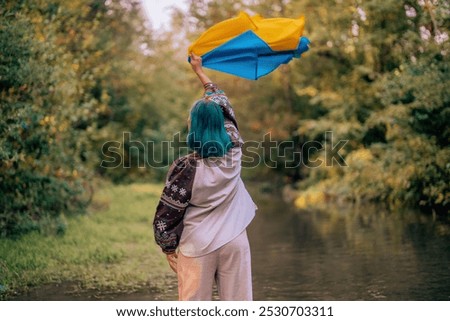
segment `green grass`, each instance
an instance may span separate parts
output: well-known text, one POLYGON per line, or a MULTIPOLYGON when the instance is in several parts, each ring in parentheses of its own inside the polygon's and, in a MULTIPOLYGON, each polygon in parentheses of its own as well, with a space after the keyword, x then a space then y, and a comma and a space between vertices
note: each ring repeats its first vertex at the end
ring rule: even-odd
POLYGON ((86 214, 73 217, 65 218, 68 227, 63 235, 45 235, 34 233, 25 236, 18 240, 0 239, 0 297, 6 298, 13 293, 23 292, 29 287, 51 283, 74 282, 82 290, 134 291, 145 286, 161 286, 166 275, 171 273, 163 255, 153 238, 152 219, 163 185, 153 184, 112 185, 104 183, 96 192, 93 202, 86 214))

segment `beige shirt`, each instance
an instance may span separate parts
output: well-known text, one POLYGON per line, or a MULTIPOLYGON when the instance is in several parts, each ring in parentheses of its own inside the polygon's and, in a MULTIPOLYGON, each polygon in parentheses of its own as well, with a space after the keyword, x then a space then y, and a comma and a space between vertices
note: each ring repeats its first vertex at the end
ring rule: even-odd
POLYGON ((184 227, 179 246, 179 250, 186 256, 195 257, 205 255, 219 248, 232 240, 245 230, 254 217, 257 207, 246 189, 240 176, 242 151, 240 147, 236 147, 229 150, 225 156, 218 158, 206 158, 198 160, 190 204, 187 208, 183 219, 184 227))

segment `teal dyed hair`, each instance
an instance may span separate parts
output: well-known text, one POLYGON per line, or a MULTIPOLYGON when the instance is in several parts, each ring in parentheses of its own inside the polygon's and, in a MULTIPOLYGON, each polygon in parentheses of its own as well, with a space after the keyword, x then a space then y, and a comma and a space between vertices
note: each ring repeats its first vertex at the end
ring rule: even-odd
POLYGON ((188 147, 198 153, 202 157, 220 157, 225 155, 232 146, 231 140, 224 127, 224 118, 223 113, 219 105, 211 101, 199 100, 194 105, 190 113, 190 119, 191 123, 187 141, 188 141, 188 147))

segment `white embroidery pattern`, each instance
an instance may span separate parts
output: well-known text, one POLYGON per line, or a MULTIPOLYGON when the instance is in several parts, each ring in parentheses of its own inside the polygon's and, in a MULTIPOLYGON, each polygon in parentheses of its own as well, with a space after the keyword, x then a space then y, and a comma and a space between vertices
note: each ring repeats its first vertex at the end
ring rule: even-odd
POLYGON ((156 224, 157 228, 161 231, 165 230, 167 226, 165 222, 161 221, 158 221, 156 224))
POLYGON ((178 200, 176 200, 171 197, 164 194, 161 197, 161 201, 165 204, 180 211, 185 209, 188 206, 189 202, 185 202, 183 203, 178 200))

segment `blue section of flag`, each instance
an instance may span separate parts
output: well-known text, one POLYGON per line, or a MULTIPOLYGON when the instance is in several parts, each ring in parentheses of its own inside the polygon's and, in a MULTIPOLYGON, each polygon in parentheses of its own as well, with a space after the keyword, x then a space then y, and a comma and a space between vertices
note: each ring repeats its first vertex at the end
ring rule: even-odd
POLYGON ((287 63, 293 58, 299 58, 303 52, 307 51, 310 42, 306 37, 301 37, 298 46, 296 50, 282 51, 275 51, 270 48, 265 41, 256 35, 253 31, 249 30, 225 43, 202 56, 202 66, 212 69, 235 75, 246 79, 255 80, 271 72, 281 64, 287 63))

